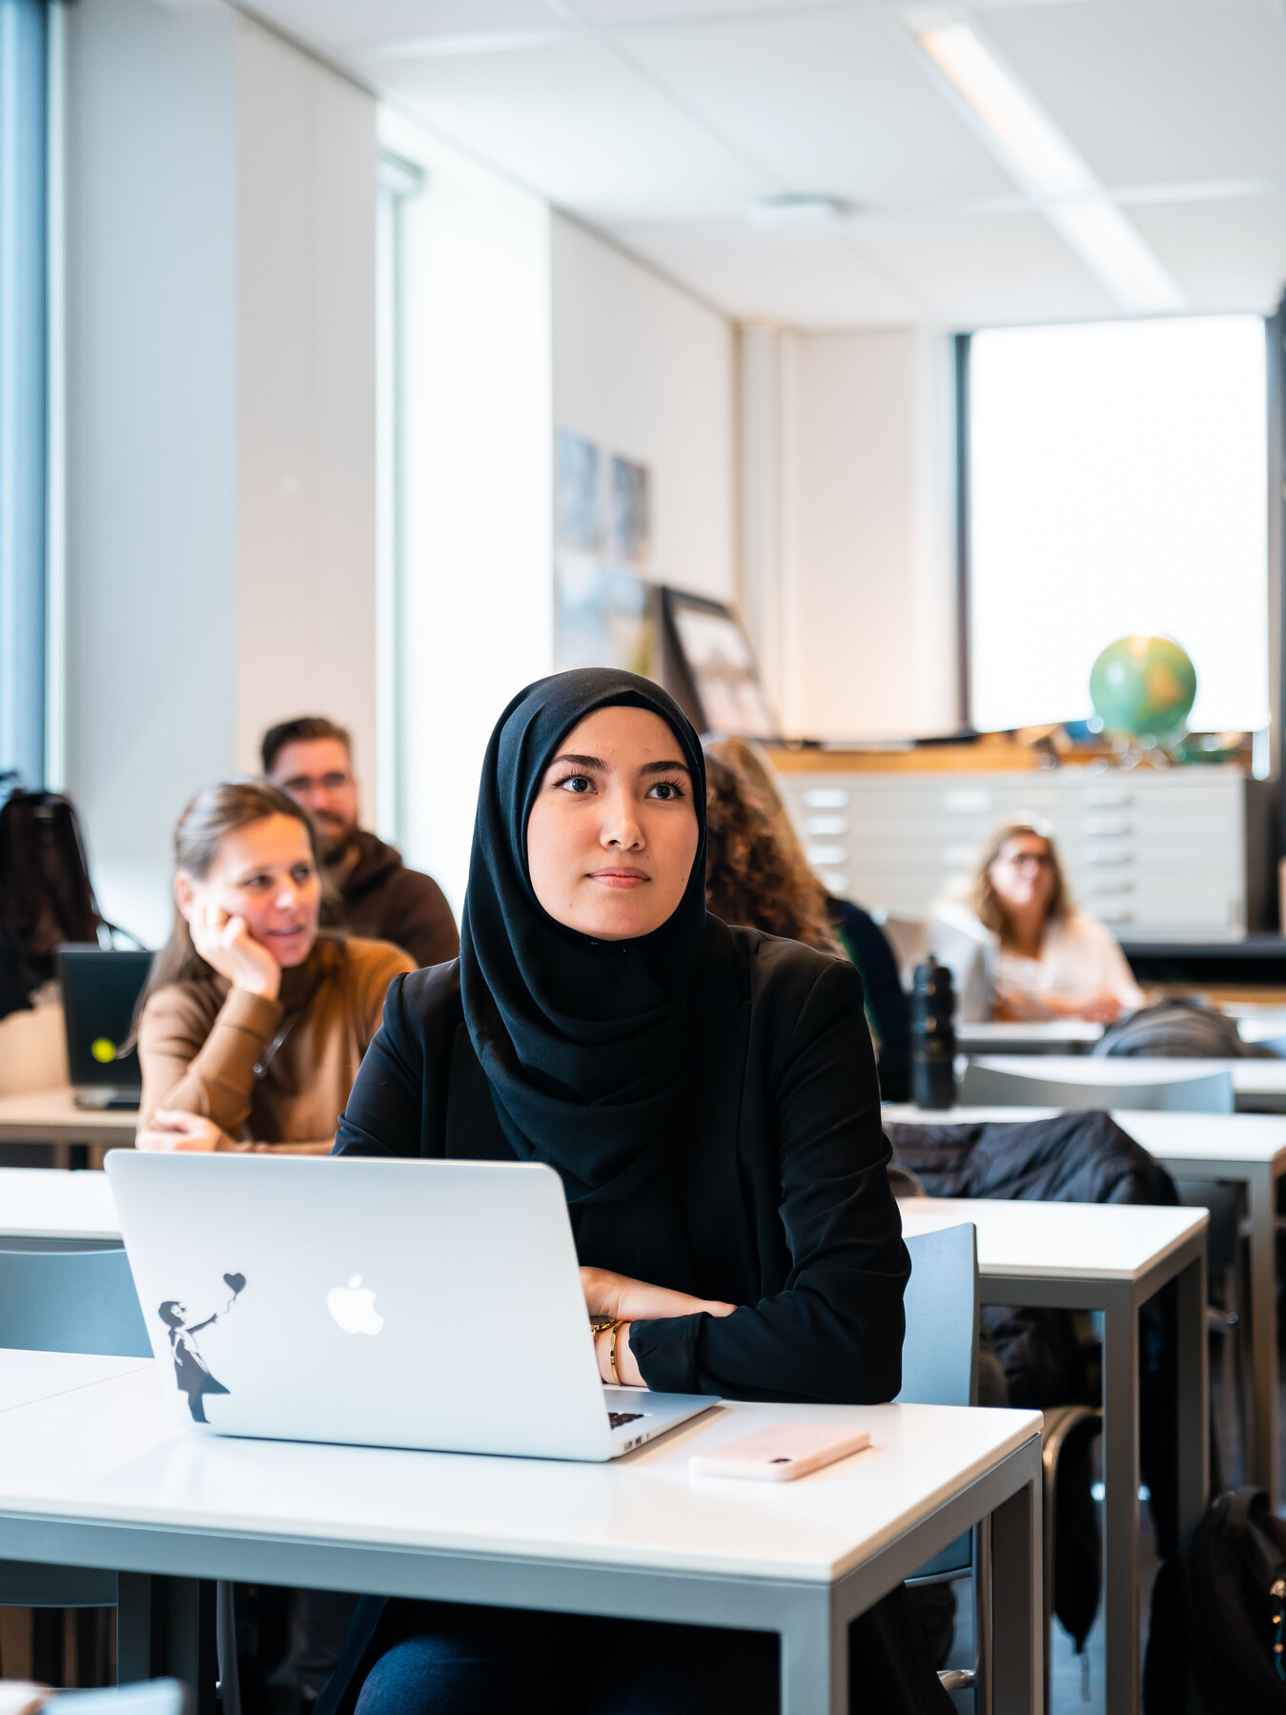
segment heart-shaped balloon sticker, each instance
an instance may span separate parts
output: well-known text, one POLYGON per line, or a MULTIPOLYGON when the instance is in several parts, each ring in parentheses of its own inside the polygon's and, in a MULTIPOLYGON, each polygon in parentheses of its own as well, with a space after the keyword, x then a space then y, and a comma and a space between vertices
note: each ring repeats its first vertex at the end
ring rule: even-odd
POLYGON ((239 1272, 235 1273, 224 1273, 223 1280, 234 1295, 239 1294, 246 1285, 246 1279, 244 1275, 239 1272))

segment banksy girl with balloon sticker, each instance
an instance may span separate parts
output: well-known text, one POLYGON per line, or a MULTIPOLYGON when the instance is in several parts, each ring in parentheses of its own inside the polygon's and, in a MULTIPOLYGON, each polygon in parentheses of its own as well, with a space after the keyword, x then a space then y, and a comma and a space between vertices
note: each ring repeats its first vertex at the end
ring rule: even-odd
POLYGON ((238 1273, 224 1273, 223 1280, 231 1294, 223 1311, 213 1313, 198 1322, 193 1322, 185 1305, 177 1300, 167 1300, 159 1306, 158 1313, 168 1332, 178 1388, 187 1395, 192 1418, 197 1423, 208 1424, 203 1402, 206 1395, 228 1394, 229 1390, 214 1377, 201 1355, 195 1336, 230 1312, 246 1283, 245 1275, 238 1273))

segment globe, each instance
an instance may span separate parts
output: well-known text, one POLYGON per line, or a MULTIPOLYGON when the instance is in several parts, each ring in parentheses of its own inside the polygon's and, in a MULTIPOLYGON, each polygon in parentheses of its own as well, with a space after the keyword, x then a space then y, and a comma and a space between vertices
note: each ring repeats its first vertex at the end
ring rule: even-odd
POLYGON ((1131 635, 1112 642, 1096 658, 1090 673, 1090 696, 1095 711, 1107 731, 1124 734, 1144 744, 1172 744, 1182 736, 1196 696, 1197 675, 1189 655, 1175 640, 1161 636, 1131 635))

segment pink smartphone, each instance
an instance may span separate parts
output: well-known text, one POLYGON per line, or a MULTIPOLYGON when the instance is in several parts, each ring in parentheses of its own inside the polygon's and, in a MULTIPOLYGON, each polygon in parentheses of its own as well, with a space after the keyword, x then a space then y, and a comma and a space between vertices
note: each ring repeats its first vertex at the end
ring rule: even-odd
POLYGON ((690 1474, 775 1482, 792 1481, 868 1447, 872 1439, 868 1431, 805 1423, 785 1423, 751 1433, 707 1454, 693 1454, 689 1461, 690 1474))

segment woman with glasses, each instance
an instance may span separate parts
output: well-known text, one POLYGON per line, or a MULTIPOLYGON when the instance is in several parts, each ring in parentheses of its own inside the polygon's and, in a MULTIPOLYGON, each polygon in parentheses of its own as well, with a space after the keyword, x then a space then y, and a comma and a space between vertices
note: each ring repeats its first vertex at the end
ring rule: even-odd
POLYGON ((1072 905, 1054 840, 1046 829, 1033 823, 1011 822, 998 829, 983 851, 964 908, 942 913, 987 937, 993 944, 994 1017, 1005 1020, 1075 1018, 1107 1023, 1142 1005, 1144 998, 1115 939, 1103 924, 1072 905))

